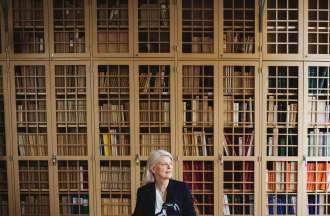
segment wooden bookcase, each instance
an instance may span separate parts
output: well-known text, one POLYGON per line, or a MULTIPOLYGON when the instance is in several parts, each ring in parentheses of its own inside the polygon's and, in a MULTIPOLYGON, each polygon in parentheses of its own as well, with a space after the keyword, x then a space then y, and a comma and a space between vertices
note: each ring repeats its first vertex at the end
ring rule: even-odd
POLYGON ((10 29, 9 33, 9 37, 10 53, 12 58, 29 57, 41 58, 42 57, 47 57, 49 53, 48 34, 48 7, 49 9, 48 1, 44 0, 15 0, 9 2, 9 6, 11 9, 8 14, 9 25, 8 26, 10 29))
POLYGON ((329 0, 266 0, 264 5, 257 0, 59 0, 9 0, 8 17, 0 10, 0 215, 11 216, 22 215, 129 216, 135 208, 136 192, 141 185, 148 155, 151 150, 161 148, 170 151, 174 157, 174 178, 185 181, 191 190, 197 207, 203 216, 222 215, 330 215, 330 108, 330 64, 328 59, 330 51, 329 17, 330 5, 329 0), (4 30, 8 19, 8 31, 4 30))
POLYGON ((329 186, 329 175, 330 165, 329 156, 330 152, 329 139, 329 117, 330 113, 329 106, 329 90, 328 86, 329 80, 329 63, 315 62, 305 64, 305 77, 306 88, 304 89, 305 93, 305 97, 307 104, 305 111, 307 117, 304 122, 305 123, 304 132, 304 155, 306 156, 305 177, 304 191, 306 189, 307 194, 304 198, 304 202, 308 209, 308 214, 313 214, 326 215, 330 213, 329 186))
POLYGON ((52 57, 57 56, 75 56, 75 55, 83 57, 89 55, 89 17, 89 0, 75 0, 71 1, 63 0, 54 0, 49 4, 51 4, 50 11, 49 10, 51 27, 49 39, 51 46, 50 52, 52 57))
POLYGON ((258 13, 259 7, 259 2, 254 0, 248 1, 241 1, 229 0, 227 1, 222 1, 220 5, 220 11, 219 15, 220 19, 220 34, 219 44, 220 50, 220 56, 226 58, 259 58, 259 35, 258 31, 259 25, 258 13))

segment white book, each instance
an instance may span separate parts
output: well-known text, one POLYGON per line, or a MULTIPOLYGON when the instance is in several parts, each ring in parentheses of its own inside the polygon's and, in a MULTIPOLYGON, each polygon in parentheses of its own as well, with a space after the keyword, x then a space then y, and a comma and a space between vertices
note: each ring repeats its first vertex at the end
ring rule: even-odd
POLYGON ((268 137, 268 156, 273 156, 273 150, 272 152, 273 148, 273 137, 268 137))
POLYGON ((229 204, 228 199, 228 198, 227 194, 224 194, 224 205, 223 212, 225 216, 232 214, 230 212, 229 204))
POLYGON ((330 170, 328 170, 327 177, 327 192, 330 192, 330 170))
POLYGON ((238 139, 239 151, 239 156, 243 156, 243 137, 239 137, 238 139))
POLYGON ((238 126, 239 118, 239 103, 234 102, 233 105, 233 122, 234 126, 238 126))

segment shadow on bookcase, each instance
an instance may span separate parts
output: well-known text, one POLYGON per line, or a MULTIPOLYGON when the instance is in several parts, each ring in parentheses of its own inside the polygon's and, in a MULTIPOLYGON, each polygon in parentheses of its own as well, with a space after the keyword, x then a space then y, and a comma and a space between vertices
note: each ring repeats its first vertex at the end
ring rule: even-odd
POLYGON ((5 161, 0 161, 0 215, 7 216, 9 215, 8 202, 8 190, 7 171, 7 162, 5 161))

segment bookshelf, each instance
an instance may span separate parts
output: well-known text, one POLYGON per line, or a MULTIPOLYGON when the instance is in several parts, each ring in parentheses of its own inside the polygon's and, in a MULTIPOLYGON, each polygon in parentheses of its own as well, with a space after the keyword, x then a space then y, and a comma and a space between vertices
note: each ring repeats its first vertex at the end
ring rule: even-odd
POLYGON ((45 215, 50 215, 50 197, 49 178, 49 174, 48 161, 44 160, 19 160, 18 163, 19 181, 18 186, 19 184, 19 207, 20 213, 16 212, 20 215, 25 215, 30 216, 34 215, 38 216, 45 215))
POLYGON ((50 35, 51 47, 51 56, 58 55, 62 55, 85 54, 89 52, 88 40, 89 36, 88 31, 88 24, 89 22, 88 17, 89 11, 86 5, 88 5, 88 1, 84 0, 52 0, 52 7, 50 15, 51 16, 52 32, 50 35))
POLYGON ((185 1, 178 1, 178 14, 179 18, 178 27, 179 31, 178 46, 178 54, 183 57, 185 56, 202 58, 211 57, 215 57, 218 51, 218 42, 217 44, 218 37, 218 33, 215 29, 218 25, 218 20, 216 16, 216 8, 218 8, 218 2, 211 0, 204 0, 198 1, 189 0, 185 1))
POLYGON ((47 112, 49 100, 48 93, 49 93, 46 84, 46 79, 48 79, 46 73, 46 65, 38 64, 26 64, 22 63, 13 66, 14 73, 12 78, 15 88, 14 92, 16 115, 16 125, 14 129, 16 133, 16 137, 17 155, 21 157, 31 156, 29 157, 38 156, 48 156, 49 149, 48 144, 48 140, 49 125, 47 121, 47 112))
POLYGON ((179 161, 179 175, 182 180, 187 183, 192 193, 199 211, 201 215, 218 215, 218 210, 215 206, 219 199, 215 195, 218 187, 215 181, 216 177, 214 173, 217 167, 215 156, 218 149, 216 145, 218 138, 216 131, 218 127, 216 120, 217 116, 214 111, 218 109, 218 98, 216 93, 218 90, 217 74, 218 66, 215 62, 204 62, 204 65, 188 61, 183 61, 179 63, 178 83, 179 109, 182 114, 179 115, 178 143, 182 143, 176 148, 181 158, 179 161))
POLYGON ((329 88, 330 77, 329 52, 329 0, 269 0, 265 1, 249 0, 95 0, 12 0, 0 12, 0 204, 0 215, 91 215, 128 216, 135 207, 137 189, 141 184, 148 154, 151 150, 161 148, 169 150, 174 156, 174 177, 186 182, 192 191, 201 215, 330 215, 329 168, 330 147, 328 143, 330 131, 329 88), (8 10, 8 32, 6 14, 8 10))
POLYGON ((231 0, 227 1, 223 1, 219 8, 221 12, 219 15, 221 21, 220 36, 220 44, 221 50, 220 52, 223 57, 229 57, 233 58, 242 57, 252 58, 258 56, 259 39, 259 35, 257 32, 259 23, 258 20, 258 15, 259 5, 258 1, 252 0, 238 1, 231 0))
POLYGON ((131 176, 131 162, 126 160, 104 160, 100 162, 100 172, 101 198, 101 211, 99 215, 108 216, 117 216, 122 215, 126 216, 131 215, 132 208, 131 205, 131 183, 132 185, 131 176))
POLYGON ((306 42, 304 47, 305 51, 305 57, 309 58, 318 59, 323 59, 330 54, 329 45, 330 41, 327 32, 329 25, 329 19, 328 15, 329 11, 329 3, 326 1, 314 1, 308 0, 306 4, 304 11, 307 17, 307 21, 304 23, 306 31, 304 31, 304 37, 306 37, 306 42))
POLYGON ((330 190, 330 164, 329 157, 330 153, 329 138, 329 117, 330 113, 329 106, 329 90, 328 86, 329 80, 329 64, 320 62, 316 63, 309 63, 305 65, 305 80, 308 87, 304 88, 308 106, 304 109, 307 116, 305 123, 305 150, 304 155, 306 155, 305 169, 306 173, 304 188, 307 192, 306 201, 308 214, 313 215, 326 215, 330 213, 330 202, 329 198, 330 190))
POLYGON ((171 120, 171 102, 172 94, 171 87, 172 65, 161 65, 145 64, 141 62, 137 67, 138 83, 138 102, 139 110, 138 108, 139 128, 139 151, 141 156, 148 156, 151 151, 157 149, 164 149, 170 152, 174 150, 172 144, 171 146, 173 124, 171 120))
POLYGON ((159 57, 166 56, 173 56, 174 45, 172 45, 174 37, 174 27, 173 22, 174 18, 174 14, 173 12, 174 8, 170 0, 139 0, 135 2, 134 8, 136 8, 135 14, 136 13, 134 25, 136 26, 136 30, 135 36, 137 40, 135 46, 135 52, 137 56, 147 56, 152 57, 156 52, 159 57))
POLYGON ((48 6, 47 1, 41 0, 14 0, 9 2, 11 10, 9 12, 10 19, 9 27, 12 28, 9 35, 11 47, 11 52, 12 56, 29 56, 33 55, 36 57, 46 57, 48 53, 48 19, 48 15, 47 10, 48 6))
POLYGON ((299 0, 288 1, 276 0, 267 0, 264 7, 263 39, 264 43, 263 54, 265 58, 279 59, 286 55, 288 59, 297 59, 302 57, 302 28, 303 30, 302 21, 303 1, 299 0))
POLYGON ((303 68, 300 63, 268 62, 263 68, 264 73, 263 80, 264 85, 263 100, 265 103, 263 114, 266 121, 263 124, 263 141, 265 144, 262 149, 262 154, 266 159, 262 162, 263 170, 266 170, 266 175, 262 175, 262 181, 266 184, 263 188, 263 193, 266 203, 263 207, 264 215, 301 215, 304 210, 301 209, 302 197, 297 195, 303 185, 300 179, 303 175, 302 168, 303 152, 301 135, 302 133, 302 119, 301 114, 303 109, 302 105, 303 97, 302 85, 303 81, 301 75, 303 68))
POLYGON ((78 64, 63 63, 57 62, 52 65, 52 81, 54 81, 52 101, 55 107, 55 111, 52 116, 55 120, 55 135, 57 154, 59 156, 74 156, 78 157, 85 156, 85 157, 89 155, 91 151, 91 146, 87 144, 90 143, 90 121, 89 116, 90 109, 87 101, 90 101, 90 80, 88 79, 89 75, 89 65, 80 63, 78 64))
POLYGON ((98 56, 128 56, 132 54, 132 50, 133 44, 131 43, 133 34, 130 28, 132 16, 132 7, 133 2, 130 0, 98 0, 92 2, 95 8, 93 11, 95 19, 93 19, 93 36, 96 42, 96 46, 94 46, 94 54, 98 56))
POLYGON ((59 160, 57 165, 58 173, 58 195, 59 215, 73 215, 82 216, 89 215, 90 209, 90 203, 89 180, 89 174, 90 176, 89 170, 88 161, 84 160, 59 160))
POLYGON ((259 108, 255 105, 259 103, 259 96, 260 88, 259 84, 260 76, 255 72, 258 65, 256 62, 244 62, 240 63, 231 61, 226 61, 221 66, 221 84, 222 88, 221 93, 221 107, 222 117, 220 121, 223 128, 221 145, 222 149, 223 162, 223 167, 221 175, 223 179, 221 195, 223 215, 259 215, 259 210, 257 206, 259 198, 255 195, 260 192, 256 186, 259 182, 258 175, 259 165, 257 156, 259 155, 259 122, 255 119, 256 113, 260 113, 259 108))
POLYGON ((8 198, 9 200, 8 194, 8 190, 7 171, 7 162, 4 160, 0 160, 0 199, 0 211, 1 215, 8 216, 9 214, 9 206, 8 198))

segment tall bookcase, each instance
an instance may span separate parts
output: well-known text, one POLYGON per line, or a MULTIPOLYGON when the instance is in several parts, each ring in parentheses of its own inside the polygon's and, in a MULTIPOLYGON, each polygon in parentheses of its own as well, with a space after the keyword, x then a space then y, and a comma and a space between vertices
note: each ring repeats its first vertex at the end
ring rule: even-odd
POLYGON ((151 150, 161 148, 170 151, 174 157, 174 177, 187 183, 201 215, 330 215, 330 101, 329 24, 330 4, 328 0, 219 0, 51 0, 11 0, 7 14, 1 7, 0 19, 0 215, 76 215, 129 216, 135 208, 137 188, 141 185, 148 155, 151 150))

